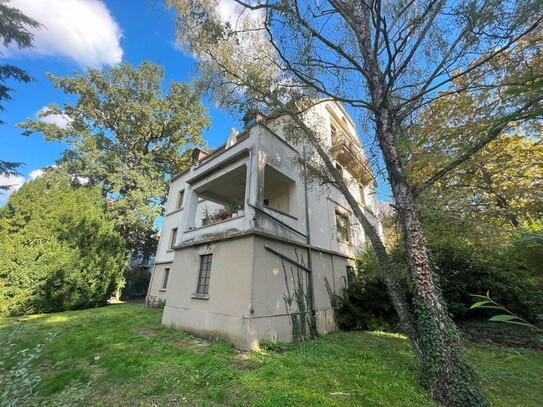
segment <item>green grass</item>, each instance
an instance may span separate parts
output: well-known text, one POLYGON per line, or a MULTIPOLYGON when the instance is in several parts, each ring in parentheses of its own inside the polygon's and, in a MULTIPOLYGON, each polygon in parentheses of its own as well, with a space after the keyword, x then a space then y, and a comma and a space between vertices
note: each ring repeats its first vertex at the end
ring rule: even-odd
MULTIPOLYGON (((15 349, 30 348, 43 341, 49 331, 57 334, 47 346, 36 363, 43 379, 38 388, 39 394, 47 399, 60 391, 74 379, 91 383, 83 405, 111 406, 171 406, 176 405, 201 406, 434 406, 418 383, 416 362, 406 340, 397 335, 359 332, 330 334, 316 341, 267 352, 239 353, 224 341, 204 342, 184 333, 160 325, 160 311, 123 304, 82 311, 32 316, 24 319, 14 337, 15 349)), ((485 391, 495 406, 543 406, 543 354, 528 350, 502 349, 490 346, 470 346, 467 350, 468 359, 480 374, 485 391)), ((0 339, 9 336, 17 324, 16 319, 0 319, 0 339)))

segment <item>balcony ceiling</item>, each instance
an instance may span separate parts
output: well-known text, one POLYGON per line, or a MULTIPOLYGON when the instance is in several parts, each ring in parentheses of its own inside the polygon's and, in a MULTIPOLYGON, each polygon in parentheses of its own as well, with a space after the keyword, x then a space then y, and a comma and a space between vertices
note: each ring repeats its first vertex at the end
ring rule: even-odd
POLYGON ((245 195, 247 166, 243 165, 196 189, 199 197, 213 201, 222 204, 226 204, 234 199, 244 199, 245 195))

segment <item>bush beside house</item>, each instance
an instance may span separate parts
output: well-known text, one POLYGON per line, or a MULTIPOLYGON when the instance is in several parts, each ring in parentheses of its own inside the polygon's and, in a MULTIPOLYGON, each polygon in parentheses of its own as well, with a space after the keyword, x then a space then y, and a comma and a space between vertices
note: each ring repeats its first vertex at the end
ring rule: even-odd
POLYGON ((122 238, 105 212, 105 202, 98 189, 72 185, 69 175, 53 171, 24 185, 11 196, 6 206, 0 209, 0 252, 3 258, 0 264, 0 315, 7 316, 88 308, 104 304, 123 278, 123 267, 126 261, 126 254, 122 238))

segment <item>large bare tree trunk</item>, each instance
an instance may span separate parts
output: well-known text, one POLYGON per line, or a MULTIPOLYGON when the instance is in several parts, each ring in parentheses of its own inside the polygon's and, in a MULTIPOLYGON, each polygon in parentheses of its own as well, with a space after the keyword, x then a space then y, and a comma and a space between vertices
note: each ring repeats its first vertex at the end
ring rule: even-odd
POLYGON ((414 318, 410 309, 403 290, 393 272, 393 268, 391 260, 382 241, 375 228, 364 214, 339 173, 332 162, 329 154, 323 147, 315 136, 313 132, 300 117, 300 111, 291 111, 290 116, 302 130, 323 161, 328 171, 333 177, 338 188, 347 201, 370 241, 378 259, 379 267, 387 288, 387 292, 392 303, 399 317, 402 329, 409 339, 418 357, 422 359, 422 350, 419 336, 414 318))
POLYGON ((382 153, 404 234, 404 240, 410 278, 414 287, 413 298, 417 330, 420 340, 421 351, 422 381, 424 386, 429 389, 434 400, 447 406, 466 406, 481 407, 491 405, 482 394, 476 375, 463 359, 458 330, 448 313, 446 305, 432 271, 420 217, 411 188, 403 170, 397 143, 400 138, 400 120, 395 115, 385 76, 380 68, 379 61, 372 45, 370 13, 367 3, 356 3, 346 0, 333 0, 332 3, 347 20, 356 35, 366 77, 367 85, 372 105, 377 139, 382 153))
POLYGON ((405 246, 411 280, 414 288, 413 301, 422 350, 422 373, 423 383, 431 392, 434 400, 447 406, 470 406, 477 407, 490 405, 481 392, 476 375, 463 359, 458 329, 450 316, 431 267, 420 217, 413 194, 402 167, 399 153, 395 141, 399 136, 399 127, 394 121, 386 107, 386 102, 382 102, 380 111, 376 112, 377 128, 377 136, 387 169, 389 178, 405 237, 405 246))

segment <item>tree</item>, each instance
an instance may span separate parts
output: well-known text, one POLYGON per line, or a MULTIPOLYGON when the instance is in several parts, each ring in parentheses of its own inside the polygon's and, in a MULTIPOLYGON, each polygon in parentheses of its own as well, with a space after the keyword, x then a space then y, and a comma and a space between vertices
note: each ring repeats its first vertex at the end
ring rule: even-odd
MULTIPOLYGON (((271 0, 256 3, 240 0, 234 0, 239 6, 234 19, 222 19, 218 1, 194 0, 190 2, 170 0, 168 4, 178 11, 178 38, 198 59, 202 78, 223 104, 235 103, 236 97, 246 104, 263 105, 289 113, 299 135, 303 134, 318 154, 335 183, 346 198, 375 249, 394 306, 421 362, 423 382, 437 402, 447 405, 484 406, 489 404, 482 394, 475 375, 463 360, 457 329, 449 315, 432 270, 416 199, 419 194, 495 138, 511 123, 529 117, 540 105, 541 95, 504 109, 506 114, 479 133, 466 153, 439 169, 420 185, 412 185, 408 180, 402 160, 401 141, 406 125, 422 107, 440 97, 439 90, 446 90, 453 80, 476 73, 491 83, 491 61, 521 41, 526 35, 539 27, 542 16, 538 2, 485 1, 449 2, 442 0, 419 2, 340 0, 317 1, 271 0), (414 316, 410 311, 391 272, 390 260, 383 245, 348 190, 315 133, 300 118, 310 100, 326 97, 346 103, 353 109, 364 109, 383 157, 403 232, 405 249, 413 294, 414 316)), ((459 93, 474 86, 469 81, 459 93)))
MULTIPOLYGON (((23 164, 21 163, 17 163, 4 161, 0 160, 0 176, 10 177, 19 175, 18 171, 16 170, 23 164)), ((9 185, 0 185, 0 191, 4 190, 8 190, 12 187, 9 185)))
POLYGON ((540 186, 543 179, 543 155, 541 111, 536 109, 526 112, 511 126, 498 133, 489 134, 490 140, 480 147, 473 158, 459 164, 451 161, 450 156, 474 155, 471 141, 493 125, 497 117, 505 117, 512 107, 520 108, 523 104, 543 96, 543 44, 540 30, 529 34, 518 44, 509 51, 493 59, 491 73, 494 78, 501 78, 501 87, 489 86, 480 75, 470 74, 454 81, 451 87, 437 100, 422 109, 406 130, 404 136, 404 159, 412 185, 428 185, 419 198, 419 202, 430 210, 443 211, 466 220, 476 220, 487 225, 518 229, 523 221, 542 218, 543 214, 543 197, 540 186), (453 164, 453 169, 439 176, 436 182, 431 182, 434 168, 439 167, 441 163, 453 164), (467 82, 477 84, 468 91, 458 92, 466 87, 467 82))
MULTIPOLYGON (((8 47, 11 43, 15 43, 19 49, 33 47, 33 35, 29 32, 27 27, 34 28, 42 28, 39 23, 23 14, 20 10, 8 6, 10 0, 0 0, 0 40, 4 47, 8 47)), ((5 64, 0 66, 0 111, 6 111, 3 102, 11 99, 10 93, 14 90, 5 84, 9 78, 17 81, 27 83, 33 80, 27 72, 13 65, 5 64)), ((5 176, 11 176, 18 175, 17 169, 23 164, 19 163, 7 162, 0 160, 0 175, 5 176)), ((0 190, 7 190, 11 186, 0 186, 0 190)), ((5 123, 0 119, 0 124, 5 123)), ((4 55, 1 51, 0 55, 4 55)))
MULTIPOLYGON (((15 43, 19 49, 33 47, 33 34, 29 32, 28 28, 41 28, 41 25, 33 19, 25 15, 18 9, 9 6, 9 0, 0 0, 0 39, 4 47, 8 47, 11 43, 15 43)), ((6 81, 11 78, 21 82, 29 83, 32 79, 27 72, 13 65, 5 64, 0 66, 0 111, 4 111, 3 101, 12 99, 10 94, 13 90, 6 85, 6 81)), ((4 55, 1 51, 0 55, 4 55)), ((4 123, 0 120, 0 124, 4 123)))
POLYGON ((114 291, 122 277, 127 255, 121 235, 115 229, 115 225, 105 212, 106 204, 97 187, 72 186, 72 179, 67 174, 53 171, 25 184, 9 198, 7 205, 0 209, 0 251, 3 257, 0 266, 0 315, 7 316, 78 309, 102 305, 114 291))
POLYGON ((172 82, 165 91, 162 86, 164 75, 163 68, 150 62, 144 62, 137 69, 126 63, 105 70, 91 69, 85 74, 78 73, 73 77, 58 77, 48 74, 55 87, 77 97, 77 103, 65 103, 62 109, 56 104, 49 104, 41 116, 62 115, 65 119, 64 127, 31 119, 18 125, 25 129, 24 134, 42 133, 47 141, 66 141, 70 146, 58 164, 70 173, 88 179, 89 185, 99 185, 109 200, 109 210, 115 219, 129 249, 145 254, 154 252, 156 241, 154 223, 161 210, 166 194, 169 177, 186 167, 190 159, 187 149, 202 144, 202 129, 208 125, 207 115, 199 100, 199 95, 184 83, 172 82))

